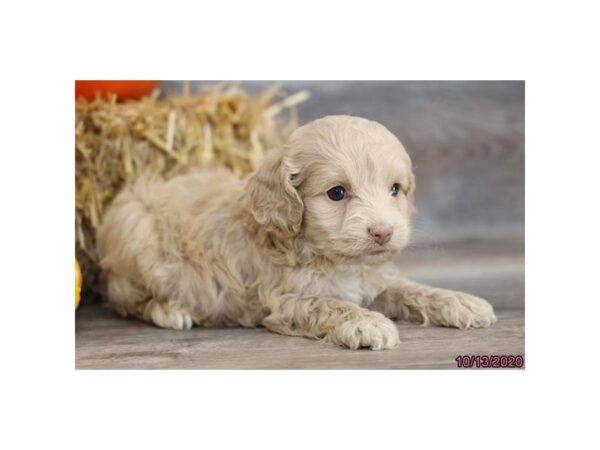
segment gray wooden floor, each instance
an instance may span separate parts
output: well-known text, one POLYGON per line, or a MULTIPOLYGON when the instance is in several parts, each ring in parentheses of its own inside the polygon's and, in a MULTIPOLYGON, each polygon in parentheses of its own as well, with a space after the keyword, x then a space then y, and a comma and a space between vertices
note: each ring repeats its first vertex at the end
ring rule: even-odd
POLYGON ((499 320, 491 329, 464 331, 397 322, 402 343, 398 348, 379 352, 364 350, 353 351, 302 338, 279 336, 263 328, 251 329, 234 328, 214 329, 194 329, 187 331, 163 330, 134 319, 123 319, 97 304, 82 304, 76 316, 76 368, 81 369, 395 369, 456 368, 455 358, 459 355, 524 355, 524 264, 522 236, 507 236, 495 238, 473 239, 409 248, 399 260, 407 275, 414 279, 447 288, 460 289, 485 297, 495 306, 499 320))

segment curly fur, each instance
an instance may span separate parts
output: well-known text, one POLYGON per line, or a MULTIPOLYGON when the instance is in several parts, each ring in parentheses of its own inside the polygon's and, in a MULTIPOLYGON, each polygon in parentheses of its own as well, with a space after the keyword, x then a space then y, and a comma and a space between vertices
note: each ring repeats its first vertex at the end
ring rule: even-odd
POLYGON ((484 300, 463 293, 433 288, 401 279, 391 259, 409 242, 414 184, 410 158, 397 138, 379 123, 348 116, 327 116, 296 130, 282 148, 269 151, 258 170, 242 181, 224 169, 192 173, 155 184, 143 179, 121 192, 107 211, 98 234, 98 250, 108 283, 108 302, 118 313, 139 317, 165 328, 188 329, 194 324, 202 326, 264 326, 277 333, 320 339, 354 349, 361 347, 380 349, 395 347, 399 342, 397 327, 384 315, 439 325, 462 328, 490 326, 496 320, 491 306, 484 300), (348 198, 335 202, 327 197, 326 191, 340 184, 349 192, 348 198), (368 230, 382 227, 392 232, 389 242, 379 243, 368 230), (400 184, 400 193, 394 197, 389 190, 394 183, 400 184), (372 303, 380 312, 365 309, 372 303))

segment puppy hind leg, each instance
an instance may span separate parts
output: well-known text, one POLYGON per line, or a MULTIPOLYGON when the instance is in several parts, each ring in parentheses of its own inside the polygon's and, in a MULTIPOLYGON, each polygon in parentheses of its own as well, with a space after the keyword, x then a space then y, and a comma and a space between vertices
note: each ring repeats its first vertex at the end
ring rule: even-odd
POLYGON ((107 282, 108 298, 108 305, 119 314, 123 316, 134 316, 151 322, 160 327, 182 330, 183 329, 190 329, 192 325, 191 315, 179 308, 171 306, 168 301, 162 301, 152 296, 149 289, 143 284, 133 281, 133 277, 120 276, 112 274, 108 278, 107 282))
POLYGON ((189 301, 184 300, 189 296, 189 282, 194 279, 195 274, 189 275, 193 271, 187 264, 170 260, 166 257, 156 243, 152 245, 147 245, 139 254, 136 261, 140 280, 151 295, 145 303, 140 317, 145 320, 150 321, 159 327, 180 330, 190 329, 193 324, 189 301))
POLYGON ((178 329, 179 330, 192 328, 192 320, 190 315, 181 308, 171 306, 170 302, 159 299, 151 294, 149 290, 142 285, 134 282, 129 278, 113 276, 108 279, 108 303, 110 307, 122 316, 132 316, 149 321, 162 328, 178 329))

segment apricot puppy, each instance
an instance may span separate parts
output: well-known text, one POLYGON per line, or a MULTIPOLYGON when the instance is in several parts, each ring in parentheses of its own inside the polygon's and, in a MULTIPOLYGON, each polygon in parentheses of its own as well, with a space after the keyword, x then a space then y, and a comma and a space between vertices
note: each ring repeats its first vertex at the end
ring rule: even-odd
POLYGON ((497 320, 489 302, 465 293, 433 288, 402 279, 392 259, 409 242, 414 184, 410 158, 397 138, 379 123, 356 117, 328 116, 297 129, 282 148, 270 150, 258 170, 242 181, 224 169, 198 172, 153 184, 142 180, 120 192, 108 210, 98 234, 98 250, 108 283, 108 302, 119 314, 137 316, 164 328, 187 329, 194 324, 202 326, 235 325, 250 327, 261 325, 277 333, 319 339, 354 349, 365 346, 375 350, 395 347, 399 343, 398 328, 388 317, 461 328, 490 326, 497 320), (382 313, 366 309, 375 302, 382 313))

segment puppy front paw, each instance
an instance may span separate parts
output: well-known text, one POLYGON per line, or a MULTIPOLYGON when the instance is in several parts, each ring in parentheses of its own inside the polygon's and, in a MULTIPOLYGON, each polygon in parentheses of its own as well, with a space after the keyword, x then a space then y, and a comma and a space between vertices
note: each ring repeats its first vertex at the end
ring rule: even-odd
POLYGON ((429 313, 431 322, 438 325, 463 329, 474 328, 486 328, 497 322, 497 318, 490 303, 484 299, 461 292, 447 291, 447 295, 444 296, 429 313))
POLYGON ((353 318, 343 320, 335 327, 332 333, 328 336, 331 341, 339 345, 345 346, 351 349, 357 349, 361 347, 367 347, 373 350, 391 349, 399 345, 400 341, 397 327, 393 322, 378 312, 366 311, 358 316, 353 318))

